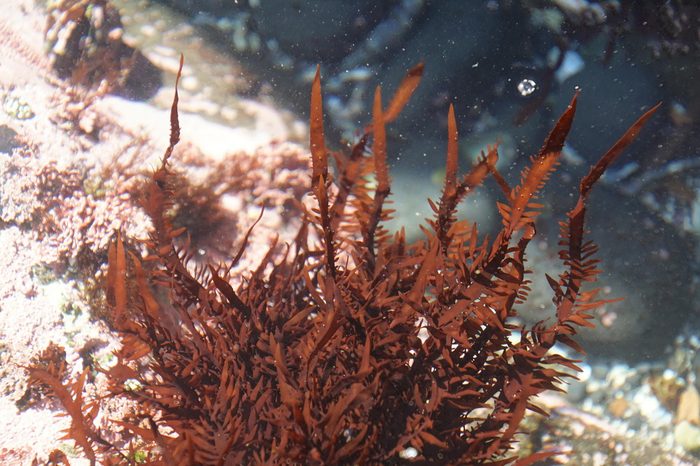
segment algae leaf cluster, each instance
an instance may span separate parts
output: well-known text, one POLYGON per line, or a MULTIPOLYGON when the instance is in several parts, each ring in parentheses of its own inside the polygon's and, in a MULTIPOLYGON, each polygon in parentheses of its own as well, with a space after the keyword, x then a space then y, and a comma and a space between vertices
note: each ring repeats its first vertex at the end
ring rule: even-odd
POLYGON ((578 201, 561 224, 563 274, 548 278, 553 291, 554 318, 526 329, 512 323, 529 290, 525 251, 535 234, 538 192, 556 167, 576 109, 576 95, 514 188, 496 169, 497 147, 491 147, 465 175, 458 175, 457 127, 453 109, 449 109, 446 173, 441 199, 430 203, 435 214, 423 229, 424 239, 409 243, 402 231, 391 235, 382 225, 392 212, 386 206, 391 187, 387 162, 386 126, 400 114, 421 79, 422 65, 411 70, 386 108, 377 87, 372 121, 359 141, 347 152, 331 152, 325 144, 319 71, 313 81, 310 112, 313 208, 305 209, 303 223, 292 245, 273 244, 259 267, 234 281, 230 271, 246 251, 247 234, 231 264, 188 268, 188 252, 173 241, 186 233, 173 228, 167 213, 171 197, 169 159, 179 139, 177 89, 172 107, 170 145, 151 180, 145 205, 155 227, 147 246, 151 254, 143 260, 128 250, 118 234, 109 251, 108 297, 114 327, 122 341, 115 366, 102 370, 110 381, 107 397, 85 401, 82 394, 85 375, 68 382, 54 365, 29 367, 31 381, 48 386, 63 404, 73 423, 68 432, 92 464, 236 465, 247 464, 302 464, 306 465, 411 464, 527 465, 552 455, 551 450, 520 458, 513 452, 519 427, 527 409, 545 414, 531 399, 545 390, 559 390, 567 368, 577 371, 576 361, 550 352, 555 342, 583 351, 573 338, 579 326, 591 326, 591 310, 602 304, 594 289, 582 289, 585 282, 594 282, 598 271, 594 245, 583 238, 587 194, 606 168, 633 138, 655 109, 644 114, 581 180, 578 201), (456 206, 488 177, 494 177, 504 195, 494 209, 502 218, 501 230, 492 238, 480 236, 476 225, 457 218, 456 206), (135 401, 125 417, 96 423, 96 414, 104 402, 117 399, 135 401))

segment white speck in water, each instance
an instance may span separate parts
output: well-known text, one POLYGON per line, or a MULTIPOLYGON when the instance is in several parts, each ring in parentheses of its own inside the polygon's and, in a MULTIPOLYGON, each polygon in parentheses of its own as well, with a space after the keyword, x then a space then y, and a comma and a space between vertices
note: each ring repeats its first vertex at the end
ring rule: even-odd
POLYGON ((520 94, 525 97, 530 95, 536 91, 537 87, 536 82, 531 79, 525 78, 518 83, 517 88, 520 94))

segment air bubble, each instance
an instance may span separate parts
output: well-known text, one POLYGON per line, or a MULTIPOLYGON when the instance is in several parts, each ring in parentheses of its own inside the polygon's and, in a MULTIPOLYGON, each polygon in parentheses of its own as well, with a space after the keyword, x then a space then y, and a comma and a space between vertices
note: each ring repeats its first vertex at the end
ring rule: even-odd
POLYGON ((536 82, 531 79, 525 78, 518 83, 517 88, 520 94, 525 97, 530 95, 536 91, 537 87, 536 82))

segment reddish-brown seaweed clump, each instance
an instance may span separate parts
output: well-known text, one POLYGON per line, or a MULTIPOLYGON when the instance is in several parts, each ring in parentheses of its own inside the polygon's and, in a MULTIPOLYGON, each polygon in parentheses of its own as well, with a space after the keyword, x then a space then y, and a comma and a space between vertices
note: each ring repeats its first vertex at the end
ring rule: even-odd
POLYGON ((578 201, 561 224, 563 273, 557 278, 547 276, 553 292, 554 318, 526 329, 512 323, 529 290, 525 251, 535 234, 536 195, 557 164, 576 109, 576 95, 514 189, 496 169, 497 148, 491 148, 466 175, 458 176, 457 132, 453 108, 449 110, 446 174, 442 195, 420 241, 409 243, 402 232, 391 235, 381 225, 391 215, 385 204, 390 193, 385 126, 398 116, 421 79, 421 65, 411 70, 386 108, 379 87, 375 93, 372 124, 348 153, 329 151, 325 146, 319 71, 312 85, 310 117, 313 207, 304 210, 304 222, 292 244, 272 244, 259 267, 240 278, 229 273, 247 249, 245 237, 231 264, 188 268, 188 250, 175 240, 185 233, 174 229, 168 216, 171 199, 169 159, 179 137, 176 91, 171 114, 171 139, 160 168, 153 174, 144 205, 154 225, 145 260, 128 250, 118 234, 109 251, 108 295, 112 325, 123 342, 113 367, 100 369, 110 382, 106 397, 84 400, 85 371, 76 381, 66 381, 56 365, 36 365, 28 369, 33 383, 46 385, 62 403, 72 421, 68 434, 92 463, 192 465, 291 464, 317 465, 414 464, 527 465, 554 453, 544 451, 517 460, 512 448, 526 410, 544 413, 531 399, 545 390, 559 390, 566 368, 577 370, 576 361, 548 351, 558 342, 583 352, 573 338, 579 326, 591 326, 589 312, 601 304, 594 289, 582 289, 585 282, 594 282, 598 271, 594 244, 584 239, 584 218, 588 193, 610 163, 630 143, 654 109, 644 114, 581 180, 578 201), (479 236, 476 225, 456 218, 457 205, 489 176, 493 176, 505 195, 495 208, 502 218, 502 229, 492 238, 479 236), (131 400, 129 414, 119 419, 98 418, 99 409, 113 399, 131 400), (332 174, 328 156, 333 157, 336 169, 332 174))

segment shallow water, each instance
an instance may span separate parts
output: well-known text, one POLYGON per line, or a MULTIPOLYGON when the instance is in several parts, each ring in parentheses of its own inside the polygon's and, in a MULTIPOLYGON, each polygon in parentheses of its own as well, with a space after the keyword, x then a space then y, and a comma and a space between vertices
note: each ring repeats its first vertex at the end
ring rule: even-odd
MULTIPOLYGON (((499 171, 513 185, 575 93, 579 93, 575 122, 558 167, 542 196, 543 211, 528 255, 534 270, 531 296, 522 308, 521 321, 532 323, 552 316, 551 292, 543 273, 558 274, 558 222, 575 203, 578 180, 640 114, 661 100, 662 105, 635 141, 608 171, 589 201, 589 228, 601 252, 603 297, 625 299, 597 310, 594 330, 583 332, 580 342, 588 352, 580 379, 562 399, 542 401, 554 412, 550 421, 528 421, 539 436, 531 443, 573 447, 574 454, 546 464, 700 464, 700 397, 697 392, 700 364, 695 354, 700 346, 698 279, 700 220, 700 85, 700 48, 697 38, 700 11, 686 2, 638 2, 633 6, 605 1, 440 2, 416 0, 378 2, 250 0, 232 2, 124 0, 116 3, 124 26, 123 41, 144 55, 144 63, 134 65, 136 80, 105 98, 106 106, 51 129, 38 108, 51 100, 32 102, 32 79, 53 82, 51 71, 37 67, 37 77, 3 80, 0 143, 4 187, 0 199, 2 233, 18 252, 3 259, 7 265, 24 260, 28 285, 4 282, 0 314, 37 298, 62 303, 51 319, 57 336, 77 348, 105 329, 84 316, 93 313, 84 295, 87 269, 99 279, 110 231, 125 226, 143 234, 133 213, 110 204, 110 189, 128 198, 134 177, 153 161, 168 133, 166 111, 170 104, 179 53, 185 54, 180 107, 184 137, 208 157, 184 162, 194 180, 212 177, 205 165, 215 160, 225 165, 229 152, 251 152, 251 145, 234 138, 249 138, 264 146, 281 140, 307 145, 309 93, 316 64, 321 65, 328 145, 336 149, 356 140, 370 119, 371 99, 376 85, 382 86, 385 104, 408 69, 420 61, 426 65, 422 84, 398 119, 387 128, 394 217, 390 228, 405 227, 409 238, 420 237, 420 225, 433 215, 426 200, 440 197, 445 163, 448 105, 455 107, 460 142, 459 161, 463 173, 489 144, 499 144, 499 171), (61 237, 60 213, 55 225, 37 214, 42 208, 18 193, 33 193, 32 180, 50 157, 32 165, 32 154, 17 155, 37 127, 43 135, 31 141, 45 153, 57 148, 61 136, 46 135, 72 124, 61 151, 84 154, 64 163, 78 170, 72 197, 57 189, 55 194, 88 206, 72 209, 87 222, 84 231, 96 223, 95 212, 116 210, 121 219, 78 239, 61 237), (115 166, 141 167, 92 187, 95 172, 115 166), (135 135, 157 141, 134 150, 128 141, 135 135), (125 155, 98 159, 103 147, 125 155), (89 239, 89 254, 70 255, 89 239), (45 255, 46 236, 53 240, 50 261, 45 255), (152 119, 162 119, 158 126, 142 130, 152 119), (127 117, 109 113, 122 108, 127 117), (30 258, 23 250, 41 251, 30 258)), ((501 225, 495 202, 504 196, 492 180, 464 202, 459 214, 489 233, 501 225)), ((30 40, 0 23, 6 37, 0 52, 28 67, 35 60, 30 40)), ((13 339, 10 312, 0 322, 4 362, 26 364, 30 355, 13 351, 23 340, 13 339)), ((5 369, 3 386, 14 404, 24 388, 19 374, 5 369)), ((244 212, 238 228, 253 222, 258 210, 241 208, 242 201, 224 195, 221 200, 244 212)), ((286 232, 289 219, 281 202, 267 228, 286 232)), ((220 236, 201 233, 201 254, 222 252, 210 245, 220 236)), ((273 187, 296 197, 293 180, 273 187)), ((23 451, 19 443, 0 443, 0 448, 23 451)), ((185 216, 199 217, 196 202, 185 216)))
MULTIPOLYGON (((194 38, 235 61, 247 77, 245 95, 258 93, 300 116, 307 113, 309 84, 316 63, 321 63, 330 140, 354 139, 369 120, 369 102, 375 85, 383 86, 386 101, 410 65, 425 62, 425 77, 410 104, 388 131, 396 226, 406 226, 410 235, 418 235, 417 225, 432 214, 425 200, 439 197, 446 150, 446 115, 449 102, 456 106, 463 171, 488 144, 501 144, 499 168, 513 183, 575 92, 580 92, 577 113, 560 168, 545 191, 546 221, 541 221, 539 247, 546 256, 556 257, 557 219, 572 206, 572 191, 577 181, 641 112, 662 100, 664 104, 632 146, 619 158, 596 190, 590 209, 592 237, 600 245, 611 296, 626 296, 629 300, 604 316, 612 329, 597 336, 606 355, 626 359, 657 359, 699 306, 693 285, 697 260, 695 244, 698 232, 697 86, 688 85, 699 66, 697 45, 684 33, 674 35, 650 18, 663 14, 650 4, 623 8, 611 2, 555 2, 551 5, 523 2, 440 3, 415 1, 345 3, 341 2, 241 2, 233 7, 216 3, 166 2, 187 18, 194 38), (656 319, 662 308, 664 320, 656 319)), ((465 217, 478 222, 485 232, 499 225, 492 206, 499 194, 494 184, 489 184, 463 207, 465 217)), ((202 78, 221 75, 214 64, 195 56, 192 60, 202 78)), ((678 6, 662 11, 671 18, 685 12, 678 6)), ((230 94, 226 90, 214 88, 204 96, 230 94)))

